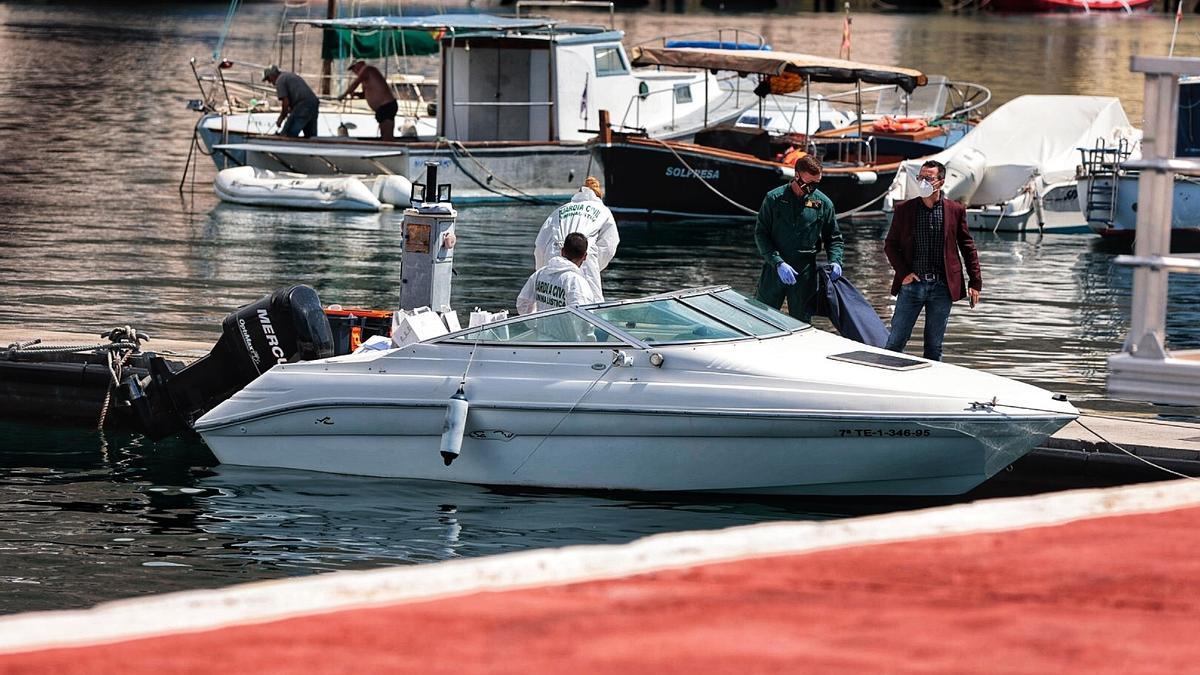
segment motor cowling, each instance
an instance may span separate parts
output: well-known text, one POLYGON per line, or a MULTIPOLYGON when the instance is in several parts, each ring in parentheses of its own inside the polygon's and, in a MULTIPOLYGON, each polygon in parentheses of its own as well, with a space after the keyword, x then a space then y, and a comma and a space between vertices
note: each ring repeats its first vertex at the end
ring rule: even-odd
POLYGON ((164 366, 152 367, 151 375, 143 381, 125 384, 124 391, 148 435, 158 439, 191 426, 195 419, 231 396, 276 364, 325 358, 334 355, 332 331, 315 290, 305 285, 295 285, 274 292, 227 315, 222 323, 222 335, 209 354, 176 372, 171 372, 164 366))

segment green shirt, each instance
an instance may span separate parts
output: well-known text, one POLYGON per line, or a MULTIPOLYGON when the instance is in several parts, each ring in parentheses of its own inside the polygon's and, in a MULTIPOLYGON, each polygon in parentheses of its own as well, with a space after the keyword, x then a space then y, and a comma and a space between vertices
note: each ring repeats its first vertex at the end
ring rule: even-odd
POLYGON ((812 260, 823 246, 830 262, 842 263, 844 246, 832 201, 818 189, 806 197, 796 197, 790 182, 767 193, 760 208, 755 225, 755 242, 765 264, 773 268, 785 261, 794 267, 812 260))

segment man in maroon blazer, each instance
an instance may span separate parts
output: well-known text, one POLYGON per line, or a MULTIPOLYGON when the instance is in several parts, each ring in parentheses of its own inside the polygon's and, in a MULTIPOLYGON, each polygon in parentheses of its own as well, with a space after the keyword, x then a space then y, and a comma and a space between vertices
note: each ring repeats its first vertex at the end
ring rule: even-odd
POLYGON ((982 283, 977 251, 966 225, 964 205, 944 198, 941 191, 947 168, 941 163, 930 159, 923 164, 918 175, 919 197, 902 202, 895 207, 890 229, 886 237, 884 251, 895 273, 891 293, 897 297, 886 349, 903 352, 919 314, 925 310, 924 358, 941 361, 943 340, 952 304, 966 295, 972 308, 979 302, 982 283), (964 285, 963 262, 970 282, 964 285))

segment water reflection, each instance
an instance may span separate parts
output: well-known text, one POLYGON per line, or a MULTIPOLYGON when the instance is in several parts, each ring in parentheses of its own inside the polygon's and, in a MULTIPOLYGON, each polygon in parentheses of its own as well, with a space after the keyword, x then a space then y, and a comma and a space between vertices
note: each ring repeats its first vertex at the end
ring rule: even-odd
MULTIPOLYGON (((214 168, 206 157, 178 191, 196 117, 183 103, 197 95, 186 57, 204 58, 216 44, 226 7, 196 3, 5 4, 0 10, 0 324, 92 332, 129 322, 157 337, 215 341, 224 314, 281 286, 308 282, 326 303, 391 308, 397 299, 400 253, 398 214, 300 213, 220 205, 210 191, 214 168)), ((219 467, 195 438, 152 443, 130 436, 101 439, 93 432, 1 422, 0 427, 0 612, 83 606, 110 598, 344 568, 399 564, 544 546, 621 541, 656 532, 901 508, 909 503, 831 503, 500 492, 474 487, 219 467)), ((1091 236, 977 235, 984 271, 984 303, 976 311, 956 306, 946 344, 947 359, 1067 392, 1091 406, 1148 412, 1150 408, 1104 399, 1105 358, 1122 342, 1128 321, 1130 274, 1110 266, 1115 251, 1091 236)), ((1142 79, 1128 72, 1129 54, 1161 53, 1170 35, 1170 16, 1004 17, 989 15, 897 15, 857 13, 854 25, 854 54, 985 84, 999 103, 1028 92, 1120 95, 1131 120, 1140 118, 1142 79)), ((627 229, 605 281, 607 294, 618 298, 719 282, 752 292, 760 268, 749 224, 705 228, 684 224, 627 229)), ((462 208, 452 302, 461 310, 510 307, 532 265, 532 239, 548 208, 514 206, 462 208)), ((632 13, 616 17, 630 44, 671 33, 730 25, 763 33, 777 48, 836 55, 842 35, 840 12, 781 19, 780 13, 719 17, 696 11, 683 15, 632 13)), ((891 315, 890 272, 881 253, 886 220, 847 222, 846 272, 885 317, 891 315)), ((279 3, 251 3, 242 6, 225 52, 241 60, 266 61, 279 18, 279 3)), ((1174 347, 1200 347, 1200 278, 1172 279, 1167 337, 1174 347)), ((1177 54, 1200 54, 1200 41, 1181 40, 1177 54)), ((573 20, 595 21, 597 16, 575 13, 573 20)))
POLYGON ((271 469, 218 466, 199 441, 189 438, 150 444, 138 436, 118 435, 0 422, 5 451, 0 454, 0 607, 0 612, 85 606, 103 599, 192 588, 216 587, 242 581, 344 569, 409 564, 554 546, 623 542, 658 532, 719 528, 773 520, 822 518, 897 508, 887 503, 872 505, 678 496, 588 494, 500 490, 438 482, 376 479, 271 469))

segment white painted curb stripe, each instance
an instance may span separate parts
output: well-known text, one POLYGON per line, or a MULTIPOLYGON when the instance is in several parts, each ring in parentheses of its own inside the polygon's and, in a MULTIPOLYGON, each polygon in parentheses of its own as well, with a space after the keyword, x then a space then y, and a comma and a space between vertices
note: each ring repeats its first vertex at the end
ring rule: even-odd
POLYGON ((925 510, 834 521, 768 523, 713 531, 659 534, 621 545, 584 545, 385 569, 329 573, 302 578, 255 582, 217 590, 191 591, 109 602, 84 610, 31 613, 0 618, 0 653, 95 644, 268 621, 330 611, 423 600, 484 591, 499 591, 614 578, 678 567, 763 556, 804 553, 833 548, 1055 525, 1081 519, 1152 512, 1200 505, 1200 483, 1184 480, 1121 488, 1073 491, 1039 496, 984 501, 925 510))

